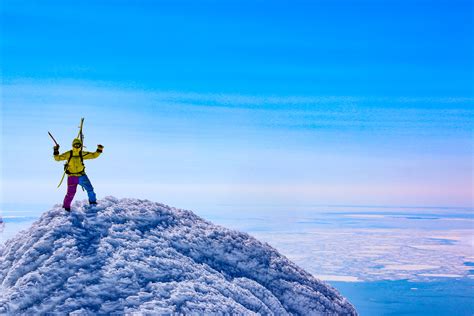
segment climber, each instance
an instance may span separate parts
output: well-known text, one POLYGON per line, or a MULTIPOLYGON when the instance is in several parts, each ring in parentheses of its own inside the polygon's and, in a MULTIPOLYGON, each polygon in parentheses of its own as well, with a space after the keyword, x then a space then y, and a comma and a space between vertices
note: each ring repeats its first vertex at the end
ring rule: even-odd
POLYGON ((95 152, 82 151, 83 145, 81 139, 77 138, 73 140, 72 146, 72 150, 59 154, 59 144, 54 145, 54 158, 56 161, 67 160, 65 167, 65 172, 68 176, 67 185, 68 183, 67 193, 64 199, 63 208, 67 211, 71 211, 71 203, 75 195, 78 183, 87 191, 90 205, 96 205, 97 202, 93 187, 88 177, 85 172, 85 168, 83 160, 88 159, 96 159, 102 152, 104 147, 99 144, 95 152))

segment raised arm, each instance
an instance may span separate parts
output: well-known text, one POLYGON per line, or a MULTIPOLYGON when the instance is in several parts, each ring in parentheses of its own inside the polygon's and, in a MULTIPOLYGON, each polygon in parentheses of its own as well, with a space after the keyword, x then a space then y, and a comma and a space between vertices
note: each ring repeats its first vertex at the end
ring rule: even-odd
POLYGON ((96 152, 83 152, 83 159, 94 159, 98 157, 103 151, 104 146, 103 146, 99 144, 97 148, 96 152))
POLYGON ((54 145, 54 150, 53 154, 54 158, 56 161, 67 160, 69 157, 69 151, 62 153, 64 154, 59 154, 59 145, 55 146, 54 145))

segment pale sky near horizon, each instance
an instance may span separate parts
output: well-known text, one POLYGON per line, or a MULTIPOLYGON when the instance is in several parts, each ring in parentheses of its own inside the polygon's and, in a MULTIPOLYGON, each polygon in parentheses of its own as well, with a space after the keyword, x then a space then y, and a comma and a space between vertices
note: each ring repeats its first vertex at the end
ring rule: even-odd
MULTIPOLYGON (((236 208, 252 205, 306 206, 311 205, 381 205, 473 207, 473 87, 472 4, 467 1, 389 1, 382 5, 378 1, 258 2, 172 1, 103 1, 66 3, 58 1, 4 1, 2 11, 2 59, 1 208, 12 209, 16 203, 51 205, 62 201, 66 187, 55 189, 62 174, 62 165, 52 159, 52 143, 47 134, 50 130, 61 144, 61 152, 69 149, 81 117, 85 117, 85 144, 92 151, 99 142, 106 146, 102 157, 86 162, 87 171, 100 197, 107 196, 146 198, 183 208, 214 208, 218 205, 232 205, 236 208)), ((87 198, 81 190, 77 198, 87 198)))

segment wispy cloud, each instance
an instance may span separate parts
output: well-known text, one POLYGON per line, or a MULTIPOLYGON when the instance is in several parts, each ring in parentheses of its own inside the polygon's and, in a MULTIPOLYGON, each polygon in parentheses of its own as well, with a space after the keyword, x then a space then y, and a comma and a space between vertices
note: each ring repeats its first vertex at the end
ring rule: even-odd
POLYGON ((283 128, 287 131, 331 129, 335 132, 343 132, 347 135, 366 134, 369 138, 381 134, 412 135, 423 136, 459 133, 470 133, 474 115, 474 98, 466 97, 427 97, 423 98, 399 97, 318 96, 256 95, 144 90, 132 87, 119 87, 104 83, 73 81, 47 82, 26 80, 4 83, 4 109, 14 112, 28 109, 32 114, 41 113, 48 109, 57 111, 66 107, 74 107, 97 112, 103 115, 113 112, 122 111, 130 119, 141 119, 145 121, 153 116, 174 120, 173 126, 194 126, 200 121, 209 123, 204 126, 203 131, 212 126, 226 127, 267 128, 283 128))
POLYGON ((400 96, 396 97, 364 96, 326 95, 322 96, 302 95, 259 95, 216 93, 205 93, 174 91, 162 91, 141 89, 137 87, 116 86, 103 82, 99 82, 64 80, 60 82, 28 80, 14 80, 3 84, 4 91, 7 96, 14 96, 18 93, 27 93, 31 95, 42 95, 56 98, 79 95, 85 98, 102 96, 113 97, 117 99, 127 98, 139 99, 144 98, 168 102, 230 106, 237 106, 292 105, 308 105, 335 104, 348 105, 356 103, 361 106, 368 103, 382 106, 387 103, 395 103, 404 104, 408 103, 457 104, 474 103, 474 97, 451 96, 441 97, 408 97, 400 96))

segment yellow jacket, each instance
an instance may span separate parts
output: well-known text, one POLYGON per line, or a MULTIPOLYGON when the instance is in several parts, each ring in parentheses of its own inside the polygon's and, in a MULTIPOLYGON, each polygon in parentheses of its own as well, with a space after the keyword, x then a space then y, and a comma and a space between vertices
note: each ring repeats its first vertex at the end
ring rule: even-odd
MULTIPOLYGON (((54 155, 54 158, 56 161, 69 160, 65 169, 70 176, 79 176, 85 174, 85 167, 80 157, 80 149, 73 148, 72 150, 63 153, 59 155, 54 155), (70 156, 72 151, 72 157, 70 156)), ((94 152, 82 151, 82 156, 83 160, 90 159, 95 159, 102 153, 98 151, 94 152)))

